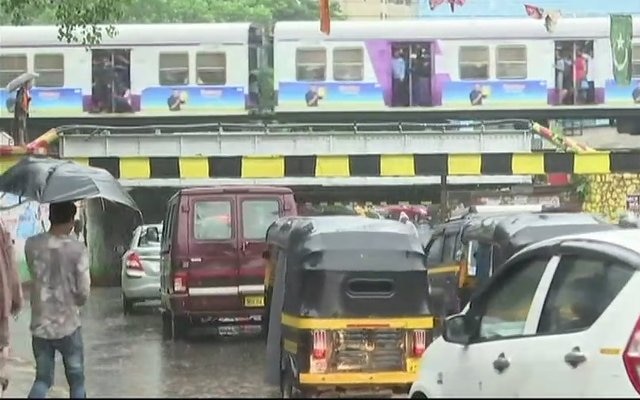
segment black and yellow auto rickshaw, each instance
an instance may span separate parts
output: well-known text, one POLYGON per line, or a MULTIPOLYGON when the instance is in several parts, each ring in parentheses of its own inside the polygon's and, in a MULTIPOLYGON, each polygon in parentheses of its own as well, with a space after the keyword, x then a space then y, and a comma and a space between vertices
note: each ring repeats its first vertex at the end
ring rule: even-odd
POLYGON ((516 251, 508 245, 509 241, 519 249, 531 243, 530 239, 538 236, 528 236, 523 230, 518 237, 515 230, 521 230, 531 224, 546 226, 545 232, 557 225, 568 225, 554 230, 561 234, 566 228, 568 232, 581 232, 580 228, 573 228, 568 224, 572 221, 579 225, 587 224, 604 223, 596 217, 586 214, 577 214, 554 212, 552 208, 548 208, 538 205, 506 206, 477 206, 466 209, 443 224, 436 226, 429 242, 425 248, 433 311, 440 317, 456 313, 462 310, 477 286, 476 280, 485 278, 482 273, 485 262, 480 264, 480 277, 476 273, 478 260, 484 260, 488 257, 498 266, 516 251), (495 228, 503 236, 502 245, 507 253, 503 255, 501 246, 487 252, 488 237, 492 237, 495 228), (477 241, 469 240, 469 231, 473 235, 482 235, 484 245, 479 247, 477 241), (526 226, 514 224, 516 220, 525 221, 526 226), (505 221, 505 225, 498 225, 498 221, 505 221))
POLYGON ((496 206, 473 206, 459 210, 445 222, 434 227, 425 248, 427 256, 427 264, 429 281, 431 292, 432 311, 441 319, 448 315, 454 314, 460 311, 469 291, 469 287, 473 286, 472 277, 465 273, 466 264, 472 261, 464 257, 462 238, 463 232, 472 224, 484 217, 490 216, 539 211, 543 209, 541 205, 498 205, 496 206))
POLYGON ((267 297, 268 320, 267 357, 267 383, 280 386, 282 397, 360 395, 406 393, 415 379, 419 360, 431 340, 433 321, 428 304, 428 287, 423 251, 413 226, 396 221, 344 216, 329 217, 291 217, 278 220, 268 231, 269 255, 275 262, 272 277, 272 294, 267 297))
MULTIPOLYGON (((547 213, 543 212, 490 217, 479 219, 465 229, 462 238, 464 244, 462 258, 470 261, 463 266, 463 274, 472 276, 471 283, 468 287, 469 295, 482 285, 492 276, 496 269, 507 261, 513 255, 527 246, 551 238, 571 234, 587 233, 620 228, 594 215, 586 213, 547 213)), ((467 297, 461 306, 466 305, 467 297)))

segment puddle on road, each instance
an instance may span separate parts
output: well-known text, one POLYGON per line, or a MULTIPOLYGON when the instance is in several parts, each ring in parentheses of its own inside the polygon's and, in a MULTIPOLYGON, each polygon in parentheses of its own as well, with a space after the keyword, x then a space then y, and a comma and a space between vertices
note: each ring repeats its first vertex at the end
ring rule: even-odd
POLYGON ((181 397, 270 397, 278 393, 263 384, 264 346, 262 339, 255 335, 232 337, 215 337, 210 335, 211 329, 197 329, 189 340, 177 342, 163 341, 161 337, 161 320, 156 306, 136 308, 134 314, 122 316, 119 289, 95 289, 88 304, 83 313, 83 329, 86 352, 86 377, 90 396, 181 397))

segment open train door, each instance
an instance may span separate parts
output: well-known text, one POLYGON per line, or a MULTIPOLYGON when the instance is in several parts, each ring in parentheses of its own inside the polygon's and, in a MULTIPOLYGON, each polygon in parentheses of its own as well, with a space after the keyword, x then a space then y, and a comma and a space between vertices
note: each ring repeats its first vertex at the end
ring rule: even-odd
POLYGON ((392 66, 392 105, 395 107, 429 107, 433 105, 432 98, 432 90, 434 73, 433 66, 433 42, 391 42, 392 66), (404 62, 404 77, 402 77, 398 66, 402 63, 396 60, 400 57, 404 62))
POLYGON ((110 113, 119 112, 133 112, 128 101, 131 86, 130 75, 130 49, 96 49, 92 51, 92 112, 106 112, 110 113))

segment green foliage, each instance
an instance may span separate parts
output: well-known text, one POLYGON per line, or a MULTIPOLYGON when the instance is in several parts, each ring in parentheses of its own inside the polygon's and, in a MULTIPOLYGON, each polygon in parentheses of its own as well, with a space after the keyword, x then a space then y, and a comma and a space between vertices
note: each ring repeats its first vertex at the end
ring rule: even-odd
MULTIPOLYGON (((269 23, 286 20, 311 20, 319 18, 318 0, 133 0, 127 14, 117 22, 152 23, 173 22, 229 22, 248 21, 260 23, 269 23)), ((332 5, 333 11, 337 16, 340 12, 338 3, 336 3, 332 5)))
MULTIPOLYGON (((0 24, 28 25, 33 24, 54 24, 59 26, 59 39, 69 42, 79 42, 85 44, 98 44, 105 34, 111 36, 116 33, 114 27, 109 24, 130 23, 228 22, 248 21, 267 24, 283 20, 315 20, 319 18, 318 0, 0 0, 0 24), (104 28, 96 25, 107 24, 104 28)), ((335 1, 332 5, 332 13, 336 19, 342 19, 339 6, 335 1)))
POLYGON ((116 32, 112 26, 101 27, 100 24, 107 24, 111 21, 122 19, 131 0, 0 0, 0 23, 21 25, 36 24, 56 24, 59 28, 59 39, 68 42, 79 42, 85 44, 92 44, 99 43, 105 34, 112 35, 116 32))
POLYGON ((571 185, 573 190, 581 201, 583 202, 586 200, 590 193, 591 186, 589 181, 588 176, 582 175, 572 175, 572 183, 571 185))

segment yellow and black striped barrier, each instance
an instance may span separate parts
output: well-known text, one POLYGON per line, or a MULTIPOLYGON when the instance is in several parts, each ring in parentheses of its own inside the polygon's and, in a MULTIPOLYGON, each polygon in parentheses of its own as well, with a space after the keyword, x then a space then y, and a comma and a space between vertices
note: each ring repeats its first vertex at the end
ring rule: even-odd
MULTIPOLYGON (((239 178, 330 177, 397 177, 463 175, 532 175, 554 173, 583 174, 601 174, 627 172, 640 172, 640 151, 617 151, 611 152, 567 153, 549 152, 527 153, 443 154, 362 155, 254 156, 172 157, 117 157, 73 159, 78 162, 106 169, 115 177, 121 179, 177 179, 239 178)), ((17 160, 4 158, 0 160, 0 169, 5 170, 17 160)))

